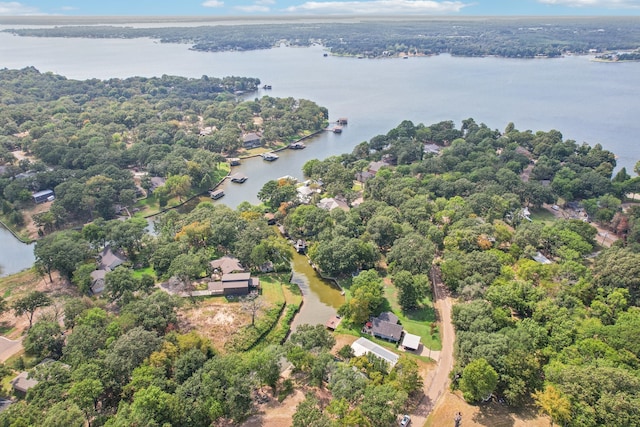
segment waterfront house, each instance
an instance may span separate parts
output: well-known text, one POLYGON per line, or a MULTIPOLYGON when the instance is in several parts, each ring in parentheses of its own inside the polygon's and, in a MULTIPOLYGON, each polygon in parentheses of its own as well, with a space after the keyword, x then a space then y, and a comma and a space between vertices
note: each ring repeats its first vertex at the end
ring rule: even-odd
POLYGON ((250 149, 258 147, 262 145, 261 138, 257 133, 252 133, 254 132, 243 135, 243 145, 245 149, 250 149))

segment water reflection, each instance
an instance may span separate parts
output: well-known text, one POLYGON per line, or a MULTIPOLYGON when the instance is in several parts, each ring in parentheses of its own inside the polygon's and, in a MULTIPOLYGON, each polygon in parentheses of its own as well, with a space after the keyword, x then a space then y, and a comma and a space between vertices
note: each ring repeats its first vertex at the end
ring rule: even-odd
POLYGON ((339 289, 330 281, 322 279, 310 265, 306 256, 296 253, 292 261, 293 273, 292 282, 299 286, 304 297, 304 301, 300 311, 296 316, 292 324, 293 331, 299 324, 324 324, 328 319, 336 314, 337 310, 345 301, 344 297, 339 289))

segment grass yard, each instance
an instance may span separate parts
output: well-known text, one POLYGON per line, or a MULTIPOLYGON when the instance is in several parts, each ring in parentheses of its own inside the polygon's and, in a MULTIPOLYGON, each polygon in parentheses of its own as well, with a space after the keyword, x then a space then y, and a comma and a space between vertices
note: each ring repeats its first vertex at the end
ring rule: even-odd
POLYGON ((144 275, 148 275, 154 278, 154 280, 157 280, 157 277, 155 271, 152 266, 140 269, 134 270, 133 275, 134 278, 139 279, 144 275))
POLYGON ((437 329, 431 334, 431 324, 436 321, 436 314, 431 300, 427 297, 422 302, 422 309, 405 312, 401 310, 397 300, 397 291, 394 286, 386 282, 385 287, 385 296, 390 305, 392 312, 397 315, 404 329, 411 334, 420 336, 422 344, 426 347, 433 350, 440 350, 442 346, 439 333, 437 329))
POLYGON ((282 281, 282 277, 278 275, 265 275, 259 277, 262 290, 262 296, 265 302, 272 304, 276 304, 285 302, 285 296, 283 288, 285 283, 289 281, 282 281))
POLYGON ((541 208, 542 209, 531 209, 531 219, 535 222, 541 222, 547 225, 553 223, 558 219, 552 213, 545 209, 541 208))

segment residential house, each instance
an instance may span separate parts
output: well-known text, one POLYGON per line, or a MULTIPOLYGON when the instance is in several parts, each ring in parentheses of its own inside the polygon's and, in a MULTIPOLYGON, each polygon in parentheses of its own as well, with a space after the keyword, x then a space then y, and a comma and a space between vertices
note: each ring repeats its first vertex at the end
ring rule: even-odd
POLYGON ((150 178, 150 183, 149 192, 152 193, 159 187, 165 185, 166 181, 166 179, 162 177, 155 176, 150 178))
POLYGON ((215 274, 216 272, 224 274, 229 274, 235 272, 244 272, 244 269, 237 258, 229 257, 230 256, 225 256, 218 259, 214 260, 209 263, 212 270, 215 274))
POLYGON ((126 262, 126 258, 121 254, 115 251, 114 252, 108 244, 99 254, 99 268, 107 271, 111 271, 125 262, 126 262))
POLYGON ((361 337, 354 342, 351 346, 355 355, 360 356, 368 354, 372 354, 377 357, 385 361, 389 366, 389 371, 395 366, 399 359, 398 355, 371 341, 365 338, 361 337))
POLYGON ((376 317, 372 317, 365 325, 363 332, 368 333, 374 336, 391 342, 398 343, 401 339, 403 331, 402 325, 398 324, 398 317, 389 312, 385 312, 376 317))
POLYGON ((254 280, 259 280, 256 278, 251 278, 251 274, 247 272, 248 273, 235 273, 223 274, 221 281, 224 295, 248 295, 250 287, 252 287, 254 280))
POLYGON ((249 149, 258 147, 262 145, 261 137, 256 133, 249 133, 244 135, 243 136, 243 145, 245 149, 249 149))
POLYGON ((330 211, 334 209, 339 208, 345 211, 349 211, 350 209, 349 205, 344 201, 339 199, 333 198, 324 198, 316 205, 319 207, 326 210, 330 211))
POLYGON ((382 161, 378 161, 376 162, 371 162, 368 167, 367 172, 375 176, 380 169, 381 168, 385 166, 388 166, 388 163, 382 161))
POLYGON ((10 383, 14 391, 22 395, 26 395, 27 391, 39 383, 35 378, 29 377, 29 372, 23 371, 18 374, 14 379, 10 381, 10 383))
POLYGON ((105 280, 106 274, 126 262, 126 258, 121 254, 114 251, 107 245, 100 253, 98 256, 98 269, 93 271, 90 275, 92 280, 92 283, 90 289, 92 294, 98 294, 104 291, 105 287, 105 280))

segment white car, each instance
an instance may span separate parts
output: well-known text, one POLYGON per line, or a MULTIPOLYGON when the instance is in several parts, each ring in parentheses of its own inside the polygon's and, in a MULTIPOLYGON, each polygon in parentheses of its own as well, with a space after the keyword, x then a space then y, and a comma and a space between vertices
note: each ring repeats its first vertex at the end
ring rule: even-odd
POLYGON ((399 425, 402 427, 406 427, 410 425, 411 421, 411 419, 409 415, 404 415, 399 425))

